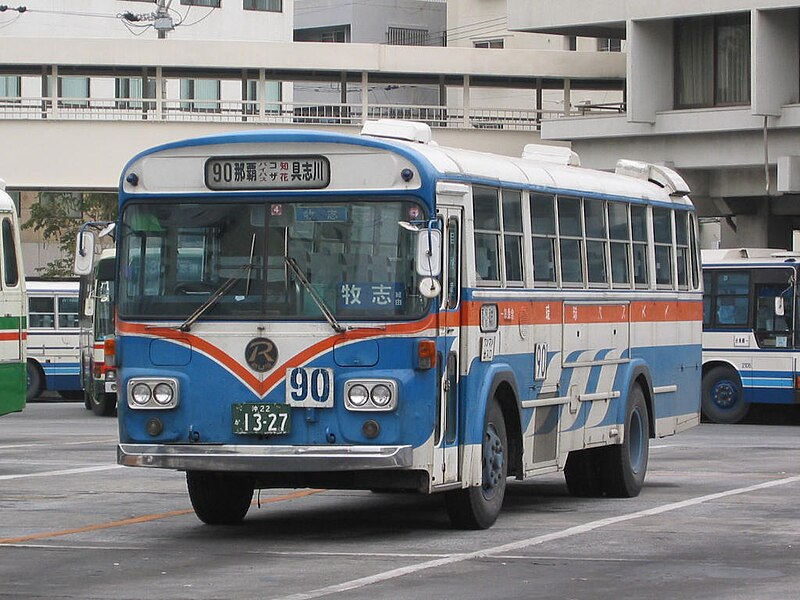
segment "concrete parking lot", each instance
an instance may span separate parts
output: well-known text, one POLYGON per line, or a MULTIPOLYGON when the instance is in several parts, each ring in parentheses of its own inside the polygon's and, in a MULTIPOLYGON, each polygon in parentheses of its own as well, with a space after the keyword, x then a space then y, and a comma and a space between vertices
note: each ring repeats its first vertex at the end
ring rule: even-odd
POLYGON ((675 437, 652 441, 649 472, 644 492, 636 499, 580 499, 569 496, 561 474, 510 484, 503 513, 494 528, 481 532, 452 531, 439 497, 316 490, 264 490, 241 526, 211 527, 201 524, 191 510, 182 474, 169 471, 123 468, 115 464, 116 422, 84 410, 83 404, 50 398, 27 405, 24 412, 0 418, 0 597, 105 599, 292 598, 420 598, 673 599, 791 599, 800 597, 800 418, 795 408, 761 411, 743 424, 729 426, 706 424, 675 437))

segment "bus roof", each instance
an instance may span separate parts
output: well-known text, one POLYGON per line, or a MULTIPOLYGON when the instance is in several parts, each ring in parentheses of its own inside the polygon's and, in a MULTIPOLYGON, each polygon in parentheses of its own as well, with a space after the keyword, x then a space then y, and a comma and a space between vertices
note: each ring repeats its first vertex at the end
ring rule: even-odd
POLYGON ((332 152, 344 144, 398 153, 418 167, 423 181, 418 180, 402 185, 402 189, 417 189, 436 180, 466 181, 523 186, 601 196, 657 201, 689 207, 688 188, 678 175, 666 168, 633 161, 621 161, 615 174, 575 166, 577 155, 566 156, 563 148, 552 147, 550 152, 537 152, 533 146, 527 146, 523 157, 512 157, 468 150, 439 146, 419 127, 428 128, 426 124, 399 122, 413 127, 412 135, 404 136, 401 126, 382 135, 380 128, 369 127, 360 135, 304 130, 259 130, 213 135, 170 143, 147 150, 134 157, 126 166, 121 178, 121 188, 124 194, 149 193, 208 193, 202 174, 206 158, 212 154, 243 156, 265 150, 257 148, 264 143, 280 144, 284 156, 308 150, 294 144, 316 143, 326 146, 332 152), (155 169, 162 158, 172 157, 179 168, 163 169, 172 178, 147 176, 148 169, 155 169), (185 174, 186 186, 176 185, 175 174, 185 174), (669 172, 666 178, 649 174, 669 172), (670 188, 669 180, 678 180, 678 185, 670 188))
POLYGON ((701 250, 701 258, 704 266, 713 265, 742 265, 792 263, 800 262, 800 253, 788 251, 784 249, 760 248, 731 248, 729 249, 707 249, 701 250))

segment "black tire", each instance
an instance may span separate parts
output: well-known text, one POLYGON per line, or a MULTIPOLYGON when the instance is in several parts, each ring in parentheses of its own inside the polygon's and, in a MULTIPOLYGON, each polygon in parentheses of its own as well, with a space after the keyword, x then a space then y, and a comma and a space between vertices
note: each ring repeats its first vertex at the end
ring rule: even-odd
POLYGON ((34 400, 40 396, 44 389, 44 376, 39 366, 35 363, 29 360, 26 365, 27 384, 26 399, 28 401, 34 400))
POLYGON ((622 498, 634 497, 639 494, 644 484, 649 455, 649 439, 650 433, 648 411, 643 392, 639 385, 634 385, 628 399, 624 431, 624 438, 622 444, 604 447, 602 472, 604 493, 608 496, 622 498))
POLYGON ((602 474, 603 460, 602 452, 607 448, 598 448, 573 451, 569 452, 564 471, 565 480, 570 494, 576 497, 601 497, 604 491, 602 474))
POLYGON ((712 422, 724 424, 732 424, 741 421, 746 415, 749 409, 749 403, 745 400, 740 378, 733 368, 720 365, 712 368, 703 376, 702 387, 701 409, 704 417, 712 422))
POLYGON ((109 394, 102 392, 95 392, 93 393, 89 393, 89 399, 90 407, 93 413, 98 416, 114 416, 116 413, 116 406, 117 398, 116 394, 109 394))
POLYGON ((229 525, 241 522, 248 511, 252 500, 254 489, 253 481, 246 476, 216 472, 188 471, 186 474, 187 486, 191 502, 196 515, 203 522, 210 525, 229 525))
POLYGON ((505 493, 508 468, 508 447, 505 421, 498 401, 494 400, 488 405, 482 447, 482 485, 445 492, 446 507, 452 524, 455 528, 476 530, 491 528, 500 513, 505 493))

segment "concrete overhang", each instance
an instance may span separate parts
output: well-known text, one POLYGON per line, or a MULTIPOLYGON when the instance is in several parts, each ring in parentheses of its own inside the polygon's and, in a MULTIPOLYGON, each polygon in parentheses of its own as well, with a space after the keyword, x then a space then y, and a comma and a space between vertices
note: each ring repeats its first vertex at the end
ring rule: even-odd
POLYGON ((798 7, 797 1, 779 0, 717 0, 713 2, 693 0, 671 0, 667 2, 660 0, 605 0, 601 2, 588 2, 584 0, 561 0, 557 3, 547 0, 507 0, 508 26, 509 30, 553 34, 599 37, 625 38, 627 21, 634 20, 673 19, 686 17, 739 12, 749 12, 754 9, 773 10, 798 7))
POLYGON ((545 80, 573 80, 573 87, 580 87, 580 81, 595 86, 607 81, 624 80, 626 75, 625 57, 616 53, 579 53, 563 51, 397 46, 378 44, 339 44, 304 42, 247 42, 168 40, 56 39, 4 38, 1 70, 5 73, 26 73, 40 75, 42 65, 58 65, 61 71, 91 74, 141 73, 142 67, 162 67, 165 74, 178 73, 185 77, 194 72, 212 75, 262 69, 274 73, 300 77, 333 76, 340 77, 341 73, 364 73, 380 75, 471 77, 478 86, 484 77, 487 83, 541 78, 545 80))

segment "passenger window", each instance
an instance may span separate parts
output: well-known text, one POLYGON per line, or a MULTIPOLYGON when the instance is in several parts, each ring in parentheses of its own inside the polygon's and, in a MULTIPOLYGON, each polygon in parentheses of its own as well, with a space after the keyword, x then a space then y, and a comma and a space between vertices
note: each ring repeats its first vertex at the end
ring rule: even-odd
POLYGON ((649 264, 647 258, 648 235, 647 218, 647 209, 643 206, 631 206, 631 230, 633 243, 632 250, 633 256, 634 282, 637 288, 648 288, 651 280, 649 270, 649 264))
POLYGON ((653 220, 655 249, 656 269, 656 283, 658 287, 672 287, 672 271, 673 255, 672 240, 673 236, 672 217, 672 211, 668 209, 653 208, 653 220))
POLYGON ((473 186, 473 206, 475 229, 475 255, 476 271, 479 285, 500 285, 500 239, 501 235, 500 222, 499 198, 497 189, 479 186, 473 186))
POLYGON ((612 287, 630 288, 630 283, 630 231, 627 204, 611 202, 608 205, 608 220, 610 244, 611 269, 612 287))
POLYGON ((606 262, 607 248, 607 237, 604 204, 602 200, 590 199, 584 199, 584 219, 586 234, 587 271, 589 285, 607 287, 608 281, 606 262))
POLYGON ((566 285, 573 284, 583 284, 584 280, 582 257, 582 246, 583 242, 581 220, 580 199, 559 197, 558 202, 558 215, 561 261, 561 272, 562 282, 566 285))
POLYGON ((51 329, 55 327, 55 305, 54 298, 50 297, 29 297, 29 326, 32 328, 47 328, 51 329))
POLYGON ((523 238, 521 192, 514 190, 502 190, 503 234, 505 270, 505 278, 508 283, 522 284, 523 280, 522 243, 523 238))
POLYGON ((19 277, 18 262, 16 250, 14 233, 12 227, 12 223, 10 219, 4 219, 2 223, 2 242, 3 264, 4 274, 3 281, 6 287, 16 287, 19 282, 19 277))
POLYGON ((58 328, 76 328, 79 326, 78 307, 78 297, 60 297, 58 300, 58 328))
POLYGON ((677 276, 678 288, 684 290, 689 288, 689 264, 690 260, 689 237, 689 222, 688 213, 683 211, 675 211, 676 246, 677 276))
POLYGON ((534 270, 534 282, 551 283, 556 282, 555 259, 555 251, 556 233, 555 220, 554 197, 550 195, 536 194, 530 194, 530 206, 534 270))

